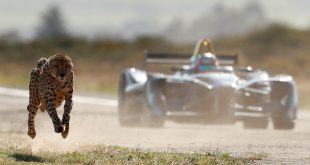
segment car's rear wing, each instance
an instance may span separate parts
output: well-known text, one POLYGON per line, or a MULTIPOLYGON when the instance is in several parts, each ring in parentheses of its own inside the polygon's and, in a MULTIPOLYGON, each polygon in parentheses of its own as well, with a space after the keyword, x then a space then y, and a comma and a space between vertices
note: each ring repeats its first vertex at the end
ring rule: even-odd
MULTIPOLYGON (((151 53, 147 51, 145 51, 144 55, 144 59, 145 65, 152 64, 168 64, 181 65, 190 64, 190 59, 192 56, 192 54, 184 54, 166 53, 151 53)), ((230 55, 216 54, 217 59, 219 60, 219 64, 222 65, 237 65, 238 63, 238 55, 236 54, 230 55)))
POLYGON ((228 55, 224 54, 226 55, 222 54, 216 54, 216 56, 219 61, 220 65, 238 65, 238 59, 239 61, 238 54, 234 54, 228 55))
POLYGON ((144 60, 145 64, 179 64, 183 65, 184 64, 188 64, 190 63, 190 59, 192 55, 190 54, 183 54, 165 53, 152 53, 145 51, 144 56, 144 60))

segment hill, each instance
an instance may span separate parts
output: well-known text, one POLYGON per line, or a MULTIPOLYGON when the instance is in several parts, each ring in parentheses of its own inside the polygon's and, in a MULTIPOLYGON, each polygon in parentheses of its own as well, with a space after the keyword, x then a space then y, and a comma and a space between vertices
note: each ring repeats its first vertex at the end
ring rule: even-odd
MULTIPOLYGON (((47 57, 57 52, 63 52, 69 54, 73 59, 76 76, 76 88, 82 92, 101 92, 116 93, 119 73, 125 68, 130 67, 143 67, 143 52, 146 48, 150 51, 163 52, 171 52, 190 53, 193 51, 195 43, 189 44, 176 44, 159 37, 149 36, 141 36, 132 41, 126 41, 115 39, 106 39, 88 40, 83 38, 73 37, 59 37, 55 39, 50 38, 46 39, 38 39, 30 41, 18 41, 10 42, 6 39, 0 39, 0 63, 1 67, 0 74, 0 85, 23 88, 27 88, 29 75, 37 60, 41 57, 47 57)), ((304 31, 291 28, 284 25, 273 24, 264 29, 253 32, 245 36, 218 38, 213 40, 215 47, 215 51, 219 53, 239 53, 240 57, 240 65, 249 65, 267 70, 273 73, 289 74, 294 76, 298 80, 298 86, 303 88, 300 92, 301 97, 309 94, 310 90, 307 86, 308 76, 310 73, 310 59, 308 54, 310 53, 310 30, 304 31)))

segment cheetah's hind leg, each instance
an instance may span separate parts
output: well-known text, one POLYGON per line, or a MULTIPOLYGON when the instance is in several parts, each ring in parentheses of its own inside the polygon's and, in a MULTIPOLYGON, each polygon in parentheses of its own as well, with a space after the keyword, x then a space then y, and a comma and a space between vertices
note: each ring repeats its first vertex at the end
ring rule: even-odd
POLYGON ((45 112, 46 108, 44 101, 41 101, 40 106, 39 104, 39 109, 41 112, 45 112))

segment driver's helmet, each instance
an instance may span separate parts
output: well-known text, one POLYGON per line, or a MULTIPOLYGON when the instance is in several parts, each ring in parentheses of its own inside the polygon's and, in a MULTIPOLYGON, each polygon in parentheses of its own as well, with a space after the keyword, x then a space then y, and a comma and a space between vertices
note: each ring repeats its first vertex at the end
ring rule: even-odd
POLYGON ((216 70, 219 63, 215 55, 211 53, 205 53, 201 55, 198 55, 196 59, 192 62, 194 72, 199 73, 201 72, 212 71, 216 70))

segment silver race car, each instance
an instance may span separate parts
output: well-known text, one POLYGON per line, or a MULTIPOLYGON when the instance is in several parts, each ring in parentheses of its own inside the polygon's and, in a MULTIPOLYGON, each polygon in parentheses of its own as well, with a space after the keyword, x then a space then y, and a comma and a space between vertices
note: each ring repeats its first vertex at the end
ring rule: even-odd
POLYGON ((207 39, 203 39, 198 41, 193 54, 179 54, 153 53, 145 52, 145 66, 144 70, 133 68, 126 69, 121 73, 119 85, 119 99, 118 112, 120 125, 125 126, 137 126, 162 127, 167 119, 177 122, 187 122, 213 124, 233 124, 237 121, 242 121, 245 128, 267 128, 269 121, 272 121, 274 129, 293 129, 297 115, 297 94, 296 85, 292 77, 288 75, 271 75, 265 71, 248 67, 238 67, 238 55, 222 55, 214 54, 211 43, 207 39), (169 72, 163 71, 169 66, 169 72))

